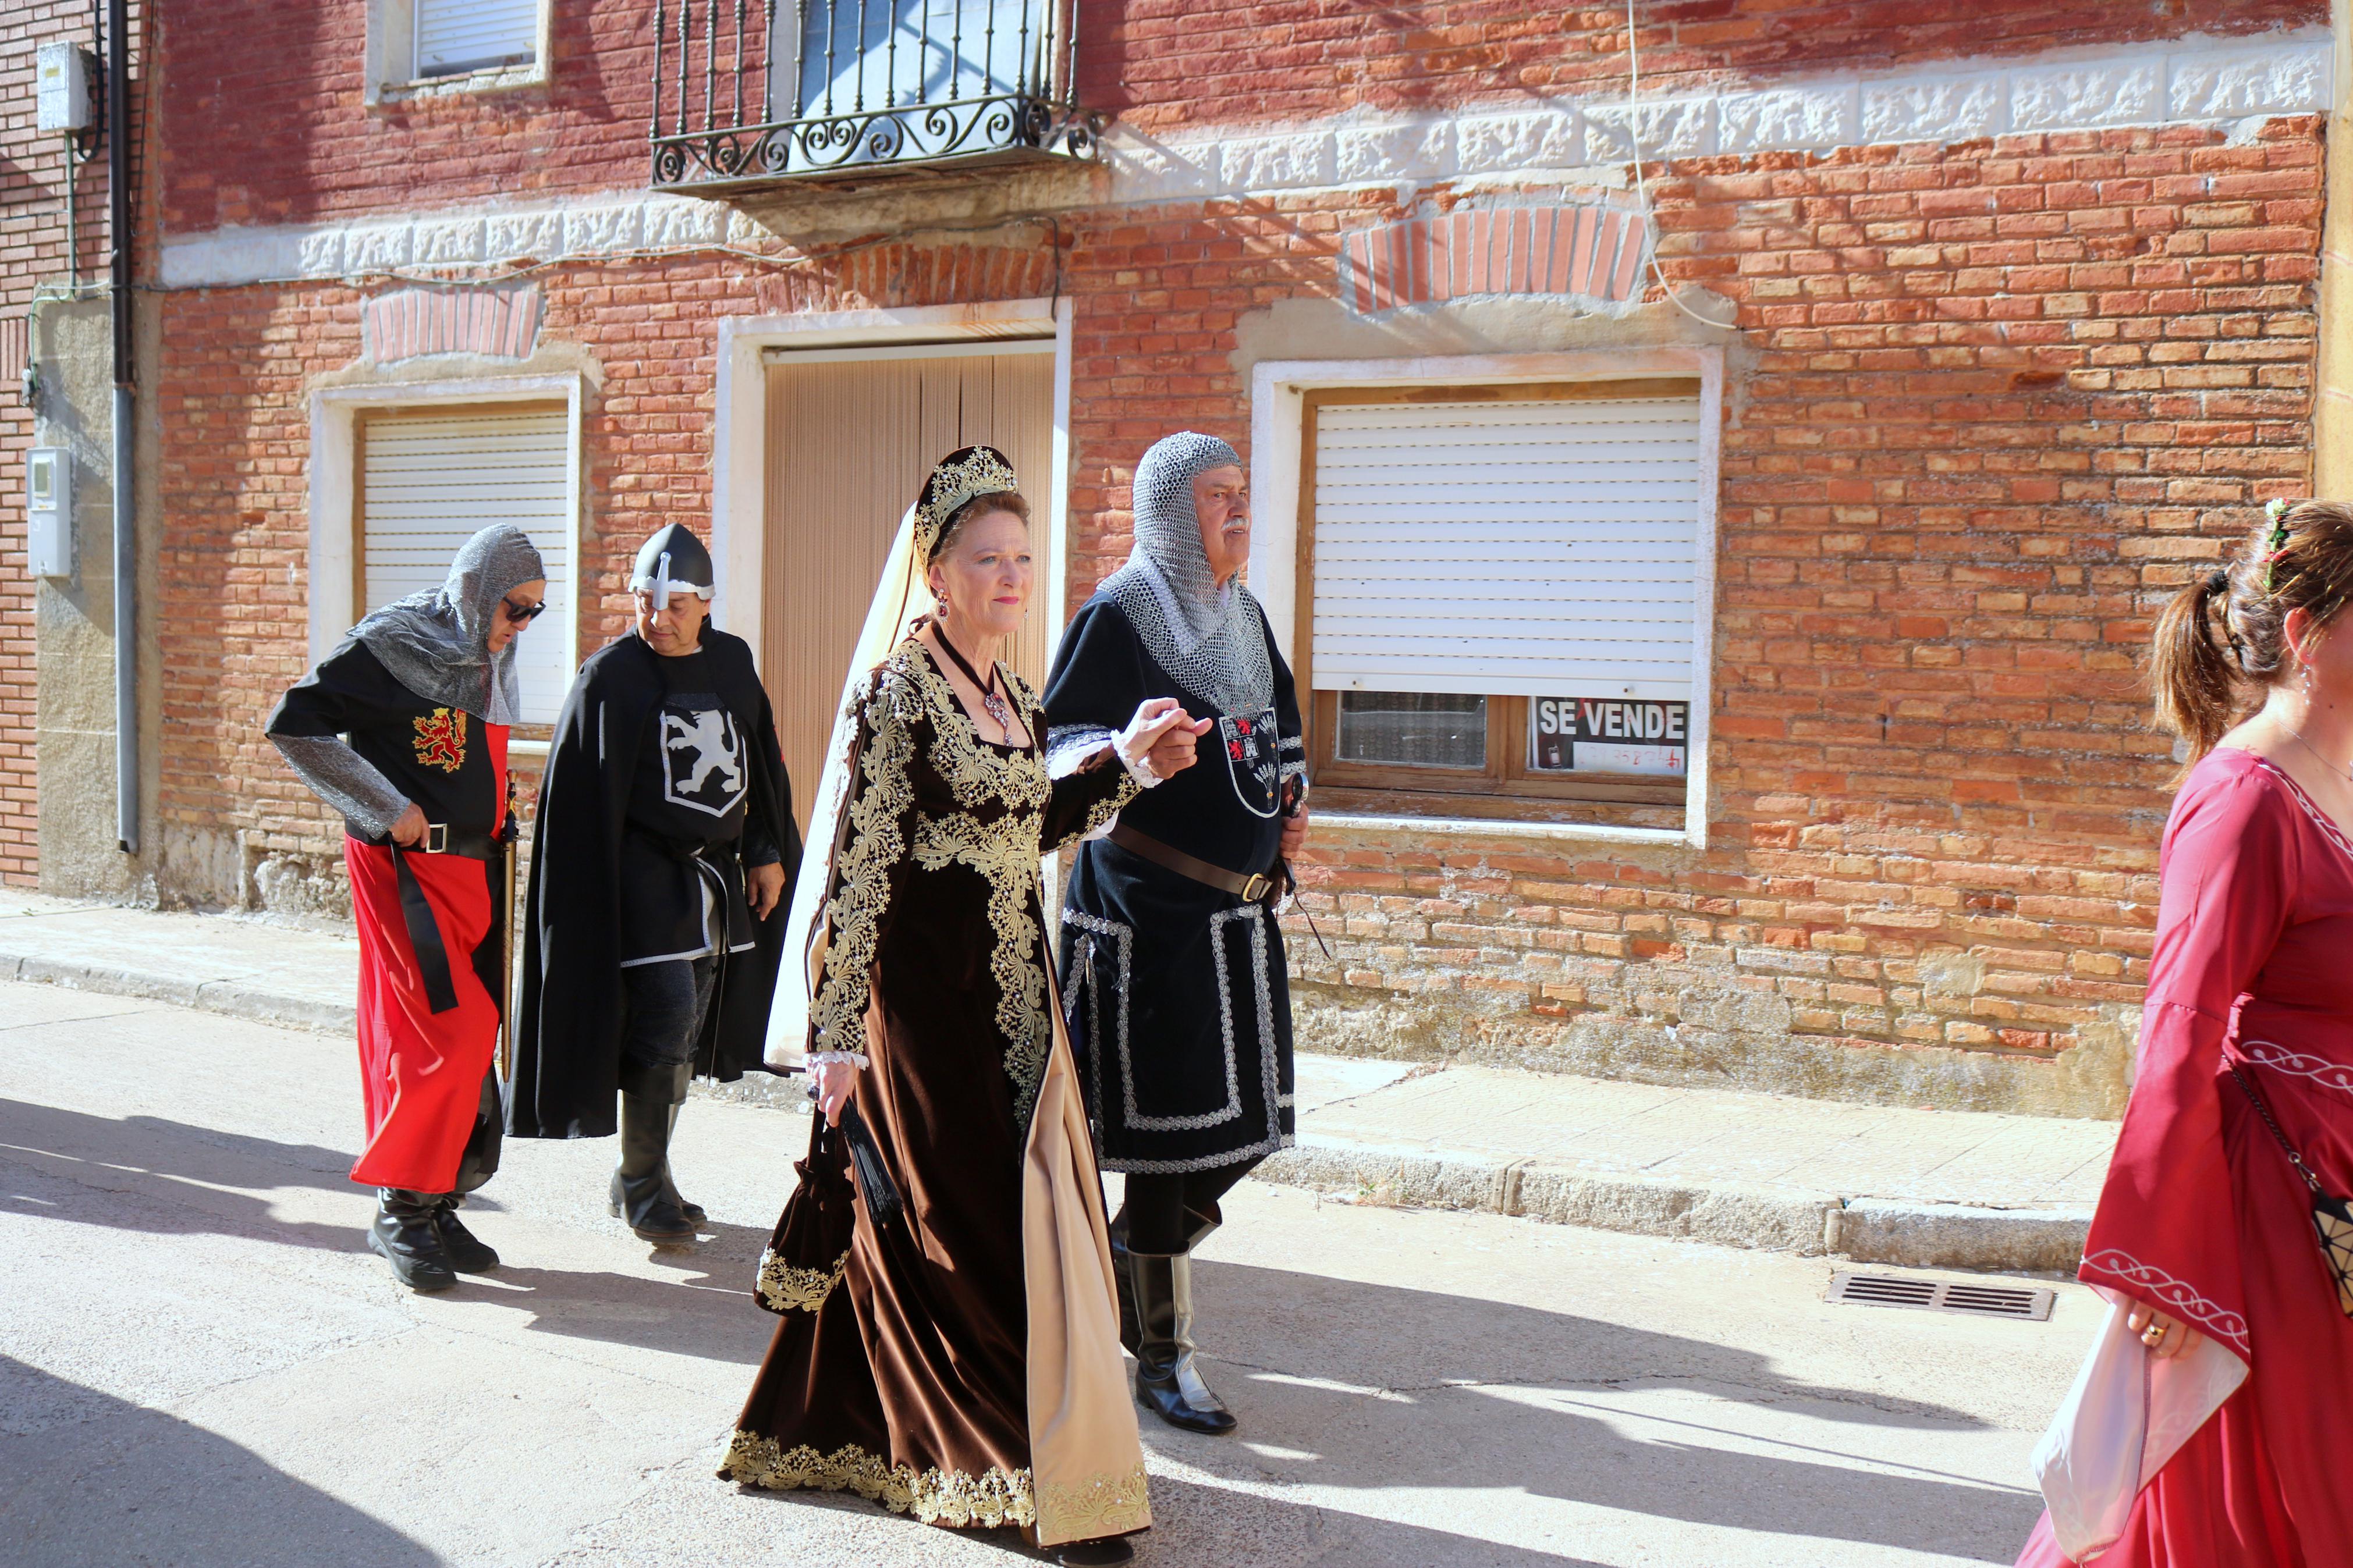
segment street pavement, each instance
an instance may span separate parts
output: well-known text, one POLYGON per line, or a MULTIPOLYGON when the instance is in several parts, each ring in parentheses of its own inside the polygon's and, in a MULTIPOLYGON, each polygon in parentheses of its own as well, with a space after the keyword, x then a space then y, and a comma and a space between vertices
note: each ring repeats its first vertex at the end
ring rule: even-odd
MULTIPOLYGON (((1262 1177, 1334 1194, 1407 1205, 1521 1215, 1601 1228, 1915 1266, 2073 1271, 2116 1138, 2114 1122, 1823 1101, 1733 1089, 1654 1085, 1481 1067, 1303 1056, 1301 1147, 1267 1163, 1262 1177)), ((0 982, 18 978, 166 1001, 248 1018, 350 1033, 358 950, 350 936, 242 918, 93 905, 11 889, 0 902, 0 982)), ((771 1099, 776 1081, 756 1074, 718 1094, 754 1100, 771 1099)))
MULTIPOLYGON (((486 1565, 1013 1564, 1032 1560, 1006 1536, 959 1536, 890 1516, 854 1498, 739 1492, 712 1473, 774 1322, 745 1293, 806 1138, 806 1121, 771 1107, 697 1100, 682 1117, 678 1172, 713 1222, 691 1249, 650 1248, 602 1213, 610 1142, 518 1144, 468 1217, 508 1266, 438 1298, 406 1293, 361 1242, 371 1199, 344 1178, 358 1139, 356 1068, 348 1038, 50 984, 0 984, 0 1553, 8 1568, 486 1565)), ((1910 1564, 2010 1563, 2039 1510, 2025 1463, 2095 1323, 2089 1294, 2064 1283, 2048 1323, 1827 1304, 1832 1260, 1473 1213, 1417 1211, 1253 1182, 1238 1190, 1198 1268, 1209 1375, 1242 1418, 1239 1436, 1217 1440, 1147 1426, 1156 1523, 1138 1558, 1165 1565, 1910 1564)))

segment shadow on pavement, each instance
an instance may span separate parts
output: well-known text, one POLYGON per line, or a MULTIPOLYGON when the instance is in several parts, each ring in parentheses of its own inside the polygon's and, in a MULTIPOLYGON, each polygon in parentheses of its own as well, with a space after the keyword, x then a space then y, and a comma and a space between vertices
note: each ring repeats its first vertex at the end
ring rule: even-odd
POLYGON ((0 1356, 0 1409, 9 1413, 9 1432, 0 1442, 0 1562, 51 1568, 119 1568, 132 1563, 235 1563, 247 1568, 430 1568, 443 1561, 437 1553, 363 1511, 283 1473, 242 1447, 183 1421, 64 1381, 20 1362, 0 1356))
POLYGON ((1820 1419, 1870 1426, 1972 1431, 1987 1425, 1968 1414, 1915 1402, 1898 1411, 1858 1402, 1852 1391, 1811 1385, 1778 1374, 1767 1357, 1744 1349, 1537 1309, 1207 1260, 1197 1265, 1208 1344, 1245 1437, 1281 1447, 1294 1457, 1272 1462, 1235 1443, 1188 1436, 1147 1421, 1147 1444, 1219 1478, 1261 1481, 1276 1468, 1287 1482, 1371 1490, 1398 1487, 1512 1488, 1537 1496, 1697 1523, 2011 1561, 2042 1506, 2033 1492, 1930 1471, 1890 1475, 1866 1454, 1845 1455, 1709 1427, 1704 1401, 1662 1419, 1626 1415, 1579 1398, 1604 1384, 1694 1388, 1729 1402, 1784 1405, 1802 1401, 1820 1419))
POLYGON ((120 1226, 170 1234, 217 1234, 257 1237, 280 1243, 339 1251, 355 1250, 362 1243, 353 1227, 281 1220, 251 1190, 297 1185, 353 1194, 361 1192, 347 1180, 352 1154, 314 1145, 288 1143, 146 1116, 113 1119, 0 1098, 0 1208, 39 1214, 50 1208, 7 1183, 9 1164, 100 1193, 133 1193, 160 1202, 161 1215, 148 1209, 132 1215, 93 1204, 90 1211, 57 1215, 78 1223, 120 1226))
MULTIPOLYGON (((1860 1426, 1978 1431, 1987 1424, 1966 1413, 1922 1402, 1872 1400, 1785 1377, 1766 1354, 1733 1345, 1464 1295, 1207 1260, 1198 1268, 1206 1342, 1248 1437, 1288 1455, 1268 1458, 1239 1442, 1195 1438, 1148 1422, 1147 1443, 1209 1476, 1248 1486, 1307 1484, 1371 1492, 1392 1488, 1510 1490, 1658 1519, 2009 1561, 2041 1508, 2032 1492, 1710 1428, 1705 1398, 1652 1419, 1608 1410, 1588 1396, 1601 1387, 1675 1386, 1751 1405, 1803 1403, 1816 1418, 1860 1426)), ((141 1117, 120 1121, 0 1100, 0 1208, 167 1235, 216 1233, 351 1253, 364 1245, 354 1227, 281 1222, 254 1192, 300 1184, 348 1192, 346 1153, 141 1117), (135 1215, 101 1201, 77 1214, 58 1186, 142 1195, 135 1215), (45 1198, 7 1179, 12 1165, 47 1176, 45 1198)), ((524 1249, 507 1245, 508 1266, 457 1292, 527 1316, 531 1331, 741 1365, 747 1385, 776 1325, 747 1295, 765 1230, 712 1224, 695 1247, 645 1249, 661 1277, 534 1266, 524 1249)), ((230 1447, 149 1413, 136 1415, 159 1468, 135 1484, 173 1492, 180 1471, 227 1473, 240 1463, 272 1476, 305 1530, 324 1530, 345 1511, 230 1447), (156 1446, 172 1441, 194 1452, 185 1465, 156 1446)), ((1329 1510, 1309 1510, 1357 1544, 1331 1561, 1526 1563, 1561 1560, 1329 1510)), ((361 1520, 350 1552, 313 1552, 310 1561, 421 1563, 407 1542, 361 1520)), ((0 1499, 100 1495, 42 1453, 26 1455, 48 1479, 32 1489, 0 1464, 0 1499)), ((77 1460, 132 1488, 136 1472, 112 1449, 77 1460)), ((1293 1506, 1210 1486, 1205 1491, 1246 1510, 1293 1506)), ((122 1527, 149 1528, 146 1506, 122 1527)))

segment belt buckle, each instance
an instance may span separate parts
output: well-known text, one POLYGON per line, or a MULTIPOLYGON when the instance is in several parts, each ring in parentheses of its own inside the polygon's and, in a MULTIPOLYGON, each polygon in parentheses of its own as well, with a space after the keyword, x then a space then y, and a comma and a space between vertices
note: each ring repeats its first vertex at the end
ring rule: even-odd
POLYGON ((448 852, 448 825, 441 823, 428 823, 423 847, 425 852, 430 854, 443 854, 448 852))
POLYGON ((1247 880, 1240 895, 1245 903, 1256 903, 1261 901, 1272 888, 1272 879, 1264 873, 1253 873, 1247 880))

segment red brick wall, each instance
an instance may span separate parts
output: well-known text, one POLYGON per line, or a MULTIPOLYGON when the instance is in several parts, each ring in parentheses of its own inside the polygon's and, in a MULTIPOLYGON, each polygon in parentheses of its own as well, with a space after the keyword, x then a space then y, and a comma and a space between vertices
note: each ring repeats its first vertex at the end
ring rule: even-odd
MULTIPOLYGON (((1206 8, 1191 0, 1124 0, 1086 12, 1092 100, 1150 133, 1192 124, 1256 123, 1312 119, 1352 110, 1392 112, 1533 95, 1624 96, 1627 68, 1625 5, 1531 5, 1510 0, 1430 0, 1371 7, 1299 0, 1206 8)), ((1683 93, 1708 85, 1827 70, 1879 69, 1966 56, 2010 57, 2070 47, 2328 25, 2327 5, 2309 0, 2168 0, 2152 5, 2019 0, 1640 0, 1637 39, 1645 93, 1683 93)))
MULTIPOLYGON (((360 293, 334 285, 179 291, 164 295, 163 331, 170 349, 156 398, 164 445, 160 479, 168 516, 157 617, 163 668, 160 811, 165 823, 195 831, 246 832, 255 853, 332 859, 341 827, 286 770, 261 731, 269 706, 306 668, 310 486, 308 391, 315 378, 361 356, 360 293)), ((717 321, 724 316, 1035 297, 1052 290, 1052 251, 986 247, 867 246, 837 257, 824 268, 750 269, 712 259, 561 267, 541 274, 546 309, 541 341, 580 343, 605 367, 605 389, 584 410, 587 500, 581 566, 584 650, 596 647, 627 626, 627 570, 641 539, 666 515, 709 526, 717 321)))
MULTIPOLYGON (((1304 998, 1387 1013, 1363 1037, 1535 1062, 1625 1065, 1611 1051, 1687 1066, 1739 1046, 1725 1012, 1785 1025, 1798 1044, 1756 1077, 1780 1084, 1820 1072, 1819 1047, 1945 1047, 2044 1065, 2137 1002, 2155 908, 2155 854, 2173 770, 2167 738, 2151 731, 2138 661, 2157 605, 2252 529, 2263 500, 2307 483, 2321 193, 2320 125, 2307 118, 2235 147, 2200 129, 2008 138, 1989 143, 1696 162, 1655 183, 1668 275, 1704 280, 1739 309, 1723 447, 1709 852, 1652 856, 1398 835, 1319 847, 1308 901, 1343 931, 1334 963, 1295 942, 1304 998), (1959 952, 1975 963, 1929 981, 1921 961, 1959 952)), ((1271 297, 1324 289, 1333 228, 1388 216, 1320 204, 1161 211, 1082 234, 1074 254, 1078 384, 1107 391, 1075 411, 1073 504, 1098 573, 1124 552, 1128 465, 1153 434, 1187 425, 1244 434, 1243 389, 1227 362, 1236 314, 1271 297)), ((2119 1103, 2108 1088, 2051 1079, 2040 1108, 2091 1112, 2119 1103)), ((1986 1103, 2011 1104, 2033 1068, 1985 1088, 1986 1103)))
MULTIPOLYGON (((2307 468, 2322 160, 2319 122, 2304 118, 2241 146, 2193 127, 1678 164, 1654 182, 1669 275, 1704 280, 1740 312, 1723 439, 1711 848, 1628 852, 1517 840, 1327 835, 1306 878, 1336 960, 1295 942, 1303 1005, 1363 1046, 1639 1072, 1702 1068, 1780 1085, 1893 1095, 1942 1061, 1980 1102, 2089 1112, 2114 1107, 2115 1069, 2070 1077, 2069 1047, 2115 1038, 2140 988, 2171 761, 2147 717, 2137 663, 2155 605, 2250 528, 2263 498, 2300 492, 2307 468), (1896 1065, 1849 1081, 1840 1061, 1896 1065)), ((1073 602, 1125 552, 1131 464, 1152 438, 1184 425, 1247 438, 1246 389, 1233 361, 1241 316, 1283 298, 1331 294, 1338 234, 1398 216, 1388 192, 1074 216, 1060 226, 1067 251, 946 251, 877 246, 776 271, 712 259, 549 270, 546 339, 586 344, 607 373, 586 432, 593 466, 584 577, 606 595, 587 645, 620 626, 619 573, 653 511, 708 517, 715 321, 722 314, 1059 293, 1074 304, 1073 602)), ((332 830, 259 741, 258 720, 303 664, 307 384, 357 355, 357 295, 338 286, 174 293, 165 308, 166 679, 164 813, 187 826, 255 829, 275 850, 323 849, 332 830)))
MULTIPOLYGON (((179 21, 164 89, 167 228, 178 234, 490 197, 517 199, 643 188, 653 66, 652 8, 642 0, 558 0, 548 86, 365 106, 364 0, 213 0, 179 21)), ((1414 0, 1373 7, 1296 0, 1208 6, 1187 0, 1085 0, 1081 43, 1083 98, 1149 135, 1200 124, 1250 124, 1568 93, 1622 94, 1626 64, 1623 5, 1543 6, 1489 0, 1414 0)), ((1679 92, 1715 83, 1867 65, 1870 69, 1967 55, 2017 56, 2061 47, 2327 25, 2327 0, 1641 0, 1645 91, 1679 92)))

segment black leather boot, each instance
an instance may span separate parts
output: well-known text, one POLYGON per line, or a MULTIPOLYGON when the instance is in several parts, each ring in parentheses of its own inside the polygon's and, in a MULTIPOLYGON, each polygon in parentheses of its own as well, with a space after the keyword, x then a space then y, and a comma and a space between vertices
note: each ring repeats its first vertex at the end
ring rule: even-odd
POLYGON ((670 1110, 670 1128, 665 1139, 665 1153, 661 1170, 664 1193, 689 1222, 700 1226, 707 1221, 707 1213, 702 1206, 683 1198, 677 1189, 667 1155, 668 1145, 674 1138, 675 1125, 682 1107, 682 1101, 672 1104, 670 1110))
POLYGON ((453 1193, 443 1195, 436 1202, 432 1215, 433 1225, 442 1243, 451 1267, 459 1273, 480 1274, 494 1271, 501 1262, 495 1250, 473 1236, 460 1221, 456 1212, 463 1201, 463 1194, 453 1193))
POLYGON ((1139 1318, 1140 1338, 1135 1382, 1138 1399, 1167 1423, 1179 1428, 1211 1435, 1223 1435, 1235 1429, 1236 1420, 1200 1377, 1191 1335, 1193 1320, 1189 1258, 1130 1253, 1128 1258, 1139 1318))
POLYGON ((440 1196, 399 1189, 378 1189, 379 1210, 368 1232, 368 1246, 389 1263, 396 1277, 416 1292, 431 1292, 451 1289, 458 1279, 435 1222, 440 1196))
POLYGON ((608 1213, 626 1220, 638 1238, 661 1244, 691 1241, 697 1234, 697 1224, 681 1211, 667 1176, 667 1150, 678 1103, 682 1100, 691 1065, 650 1070, 625 1063, 621 1095, 620 1160, 608 1191, 608 1213))
POLYGON ((1124 1209, 1109 1225, 1109 1247, 1112 1257, 1120 1323, 1120 1339, 1124 1348, 1131 1354, 1136 1354, 1141 1338, 1134 1288, 1130 1269, 1126 1215, 1124 1209))
POLYGON ((1134 1555, 1133 1548, 1124 1537, 1113 1536, 1069 1542, 1054 1548, 1055 1561, 1064 1568, 1109 1568, 1132 1562, 1134 1555))

